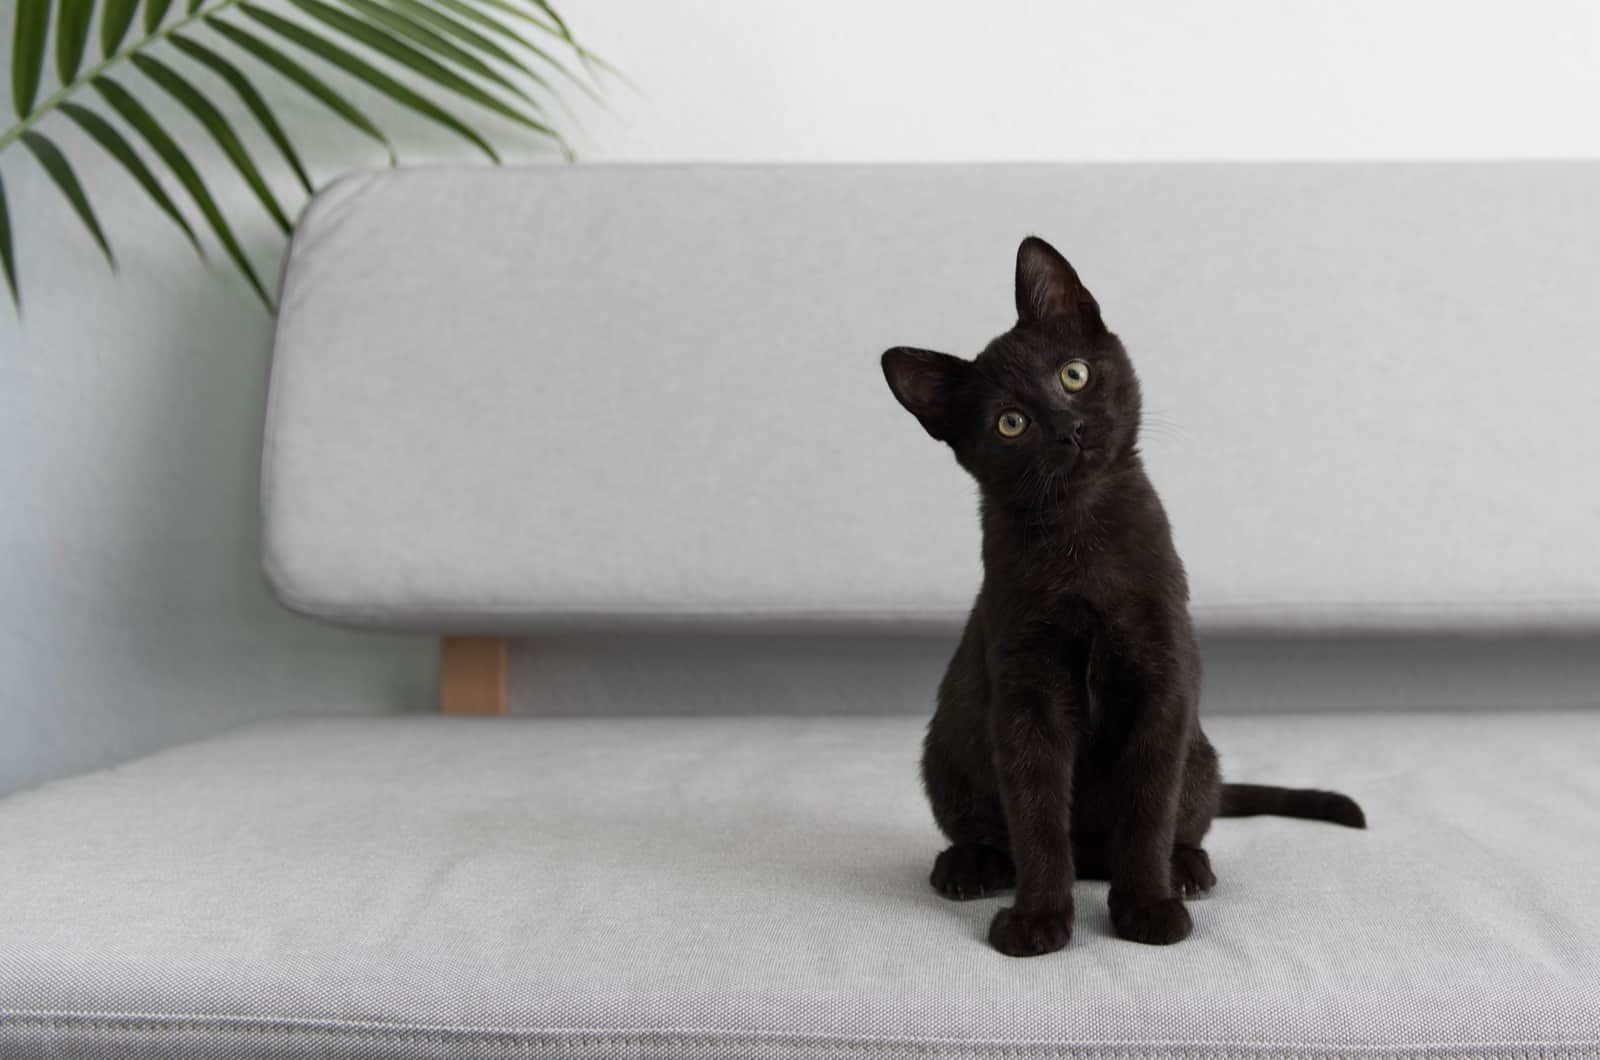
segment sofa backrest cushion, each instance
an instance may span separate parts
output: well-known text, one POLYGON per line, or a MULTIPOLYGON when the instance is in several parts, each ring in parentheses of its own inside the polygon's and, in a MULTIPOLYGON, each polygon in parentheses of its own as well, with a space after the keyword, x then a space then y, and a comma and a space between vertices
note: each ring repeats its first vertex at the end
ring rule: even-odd
POLYGON ((879 353, 901 343, 971 355, 1012 324, 1012 258, 1023 235, 1042 234, 1072 259, 1141 369, 1148 415, 1144 448, 1190 573, 1197 619, 1208 629, 1600 627, 1600 415, 1600 166, 1582 164, 1341 165, 823 166, 604 166, 388 171, 349 176, 319 194, 299 223, 285 274, 263 455, 264 568, 287 605, 324 618, 387 627, 488 632, 684 624, 945 628, 961 620, 979 581, 974 489, 950 457, 895 403, 880 374, 879 353))

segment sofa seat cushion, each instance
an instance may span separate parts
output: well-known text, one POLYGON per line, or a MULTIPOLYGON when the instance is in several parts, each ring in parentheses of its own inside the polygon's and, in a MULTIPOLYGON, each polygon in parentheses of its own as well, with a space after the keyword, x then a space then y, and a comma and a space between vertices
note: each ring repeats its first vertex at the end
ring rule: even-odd
POLYGON ((1371 831, 1275 819, 1219 821, 1208 844, 1221 882, 1211 898, 1195 905, 1196 934, 1177 948, 1140 947, 1111 937, 1101 884, 1080 883, 1078 933, 1066 952, 1024 962, 999 956, 982 939, 1000 898, 955 905, 932 894, 925 877, 940 843, 917 785, 918 720, 908 718, 551 720, 409 717, 291 721, 254 727, 0 801, 0 1056, 173 1060, 194 1057, 763 1057, 1337 1057, 1595 1056, 1600 1037, 1600 713, 1542 715, 1226 718, 1209 723, 1228 770, 1242 780, 1336 784, 1365 802, 1371 831))

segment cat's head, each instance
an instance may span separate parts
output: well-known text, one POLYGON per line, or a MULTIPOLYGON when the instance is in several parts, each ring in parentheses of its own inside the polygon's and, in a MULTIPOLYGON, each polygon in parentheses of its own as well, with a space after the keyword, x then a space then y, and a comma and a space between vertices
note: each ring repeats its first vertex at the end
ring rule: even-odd
POLYGON ((1044 240, 1029 236, 1018 248, 1015 278, 1017 324, 970 361, 946 354, 906 347, 892 348, 881 357, 884 374, 895 396, 931 436, 950 445, 959 463, 977 479, 987 497, 1029 504, 1045 493, 1080 490, 1108 471, 1122 466, 1135 451, 1141 406, 1139 385, 1132 365, 1119 340, 1104 326, 1098 305, 1065 258, 1044 240))

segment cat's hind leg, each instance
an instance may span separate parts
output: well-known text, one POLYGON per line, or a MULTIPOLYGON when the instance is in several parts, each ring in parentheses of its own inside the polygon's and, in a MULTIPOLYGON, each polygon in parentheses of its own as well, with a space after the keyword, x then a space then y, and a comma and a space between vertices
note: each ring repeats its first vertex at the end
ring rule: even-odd
POLYGON ((1179 844, 1174 847, 1172 857, 1172 870, 1174 890, 1184 899, 1203 897, 1216 885, 1216 879, 1207 853, 1202 847, 1179 844))
POLYGON ((1015 883, 1015 871, 1011 856, 1007 851, 982 843, 958 843, 947 848, 937 856, 930 877, 930 884, 945 898, 962 901, 986 897, 1011 889, 1015 883))
POLYGON ((1220 772, 1217 754, 1203 733, 1196 731, 1185 766, 1184 784, 1180 797, 1179 815, 1172 858, 1173 891, 1185 899, 1203 897, 1214 887, 1217 881, 1208 856, 1201 843, 1219 809, 1221 786, 1220 772))
POLYGON ((923 756, 923 778, 938 825, 953 843, 936 857, 929 881, 942 896, 954 900, 976 899, 1010 889, 1016 880, 1002 809, 996 796, 984 793, 944 749, 934 733, 930 732, 923 756))
POLYGON ((940 687, 938 708, 929 726, 923 748, 922 779, 937 824, 952 844, 935 858, 929 882, 942 896, 954 900, 976 899, 1011 889, 1016 879, 1003 808, 994 781, 985 724, 986 694, 980 632, 975 621, 970 621, 940 687))

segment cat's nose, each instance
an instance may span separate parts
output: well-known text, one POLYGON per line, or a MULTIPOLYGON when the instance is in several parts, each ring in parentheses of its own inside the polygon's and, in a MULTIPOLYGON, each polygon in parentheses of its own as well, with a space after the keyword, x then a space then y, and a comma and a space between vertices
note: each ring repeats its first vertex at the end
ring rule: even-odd
POLYGON ((1051 423, 1053 436, 1058 443, 1076 443, 1080 440, 1082 423, 1069 414, 1065 413, 1058 413, 1053 416, 1051 423))

